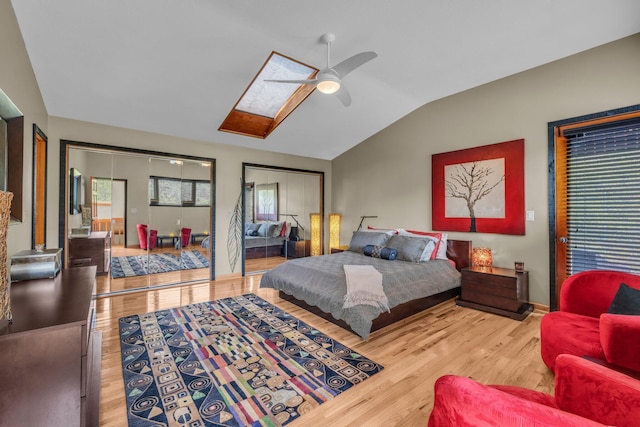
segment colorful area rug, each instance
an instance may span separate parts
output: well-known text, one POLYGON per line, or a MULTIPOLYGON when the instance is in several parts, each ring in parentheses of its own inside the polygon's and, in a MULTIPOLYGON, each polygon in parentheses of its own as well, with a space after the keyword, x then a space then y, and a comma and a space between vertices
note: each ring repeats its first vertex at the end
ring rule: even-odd
POLYGON ((134 256, 113 257, 111 261, 111 266, 110 270, 112 278, 117 278, 138 276, 156 273, 161 273, 179 270, 183 270, 203 268, 209 268, 209 262, 205 256, 198 250, 183 250, 180 257, 170 253, 164 253, 134 256))
POLYGON ((129 427, 156 426, 281 426, 293 421, 321 404, 382 370, 382 366, 368 359, 253 294, 249 294, 150 313, 120 318, 121 349, 129 427))

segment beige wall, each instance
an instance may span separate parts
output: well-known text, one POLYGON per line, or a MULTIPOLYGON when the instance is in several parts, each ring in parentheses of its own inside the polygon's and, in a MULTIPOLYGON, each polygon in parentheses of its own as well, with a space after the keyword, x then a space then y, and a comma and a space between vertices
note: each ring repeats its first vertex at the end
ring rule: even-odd
POLYGON ((427 104, 337 158, 333 162, 332 202, 335 210, 344 214, 342 240, 347 242, 361 215, 378 215, 377 219, 368 220, 368 224, 386 227, 402 227, 423 230, 431 230, 431 154, 525 138, 525 209, 535 211, 535 221, 526 223, 526 236, 473 233, 449 233, 455 238, 472 240, 475 246, 490 246, 494 252, 494 265, 512 268, 514 260, 522 260, 530 274, 530 299, 537 303, 549 305, 548 171, 547 126, 549 122, 640 103, 640 35, 636 35, 546 65, 427 104))
POLYGON ((19 224, 12 224, 9 228, 7 240, 7 251, 9 255, 24 249, 31 248, 32 194, 32 140, 33 136, 32 127, 34 123, 46 134, 47 130, 47 113, 38 87, 33 72, 12 6, 8 0, 0 0, 0 87, 13 102, 24 114, 24 153, 23 169, 24 173, 23 186, 23 222, 19 224))

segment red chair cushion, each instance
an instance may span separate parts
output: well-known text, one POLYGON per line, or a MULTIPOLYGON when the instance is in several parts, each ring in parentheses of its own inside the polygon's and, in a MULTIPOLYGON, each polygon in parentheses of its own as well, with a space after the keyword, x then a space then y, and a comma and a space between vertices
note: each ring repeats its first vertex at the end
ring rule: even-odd
POLYGON ((556 357, 561 354, 571 354, 579 357, 584 356, 605 360, 605 355, 600 342, 599 319, 563 311, 556 311, 544 315, 541 321, 540 331, 541 339, 541 353, 543 361, 554 373, 556 357))

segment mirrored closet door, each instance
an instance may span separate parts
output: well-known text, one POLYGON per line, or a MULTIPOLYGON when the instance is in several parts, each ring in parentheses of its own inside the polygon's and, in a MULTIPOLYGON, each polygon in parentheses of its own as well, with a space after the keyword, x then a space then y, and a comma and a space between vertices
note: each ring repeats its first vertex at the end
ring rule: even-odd
POLYGON ((323 228, 324 172, 319 172, 250 164, 244 164, 244 223, 243 227, 244 251, 244 266, 243 273, 252 273, 268 270, 289 259, 323 254, 323 228))
POLYGON ((66 266, 97 265, 97 293, 102 294, 179 283, 214 279, 213 255, 210 231, 214 229, 213 206, 215 160, 79 143, 62 141, 64 145, 66 171, 64 179, 67 196, 61 204, 67 218, 65 229, 61 231, 61 247, 65 247, 66 266))

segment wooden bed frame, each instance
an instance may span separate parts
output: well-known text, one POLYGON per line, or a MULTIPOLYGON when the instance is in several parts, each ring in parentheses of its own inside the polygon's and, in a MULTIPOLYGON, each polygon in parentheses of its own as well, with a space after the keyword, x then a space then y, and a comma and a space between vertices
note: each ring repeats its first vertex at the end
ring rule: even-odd
POLYGON ((282 250, 284 242, 277 245, 266 246, 262 246, 250 248, 245 248, 245 259, 256 259, 268 257, 273 257, 282 256, 282 250))
MULTIPOLYGON (((385 312, 373 320, 371 332, 375 331, 404 319, 443 302, 460 295, 460 286, 431 296, 406 302, 391 309, 391 312, 385 312)), ((447 257, 456 263, 456 270, 460 270, 471 265, 471 260, 472 242, 460 240, 447 240, 447 257)), ((320 308, 316 307, 283 292, 279 290, 279 297, 343 328, 353 332, 349 325, 342 320, 335 319, 330 313, 323 312, 320 308)))

